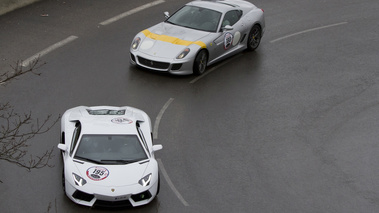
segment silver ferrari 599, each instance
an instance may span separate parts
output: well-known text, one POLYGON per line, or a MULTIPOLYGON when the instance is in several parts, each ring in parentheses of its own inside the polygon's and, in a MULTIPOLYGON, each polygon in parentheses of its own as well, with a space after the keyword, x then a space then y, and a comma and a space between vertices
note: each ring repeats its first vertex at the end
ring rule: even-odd
POLYGON ((156 25, 142 31, 136 35, 132 42, 130 49, 130 63, 136 65, 149 69, 179 75, 192 74, 200 75, 205 72, 207 66, 234 54, 246 49, 251 50, 255 50, 259 45, 265 30, 264 11, 251 3, 243 0, 218 0, 214 1, 193 1, 185 5, 170 16, 168 12, 165 12, 166 20, 156 25))

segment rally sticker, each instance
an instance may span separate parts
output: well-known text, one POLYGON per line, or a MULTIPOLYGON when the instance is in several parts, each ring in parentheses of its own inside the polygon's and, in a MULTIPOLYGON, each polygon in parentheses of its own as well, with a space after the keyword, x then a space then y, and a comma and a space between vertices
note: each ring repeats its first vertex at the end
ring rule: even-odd
POLYGON ((129 124, 133 122, 133 121, 127 118, 119 117, 120 118, 115 118, 110 121, 117 124, 129 124))
POLYGON ((103 180, 108 177, 109 173, 109 172, 106 168, 102 167, 95 166, 88 169, 87 169, 86 173, 88 177, 92 180, 96 181, 100 181, 103 180))
POLYGON ((232 44, 233 40, 233 36, 232 34, 228 32, 228 33, 225 34, 224 39, 224 49, 227 50, 232 44))
POLYGON ((232 45, 234 46, 238 44, 240 40, 241 36, 241 34, 238 30, 234 35, 234 37, 232 45))

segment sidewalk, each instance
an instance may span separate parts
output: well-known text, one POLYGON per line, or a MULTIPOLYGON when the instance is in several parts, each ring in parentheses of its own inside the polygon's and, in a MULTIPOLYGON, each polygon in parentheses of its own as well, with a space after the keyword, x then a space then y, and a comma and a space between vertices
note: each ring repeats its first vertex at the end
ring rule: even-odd
POLYGON ((14 10, 22 7, 33 3, 41 0, 1 0, 0 3, 0 15, 2 15, 14 10))

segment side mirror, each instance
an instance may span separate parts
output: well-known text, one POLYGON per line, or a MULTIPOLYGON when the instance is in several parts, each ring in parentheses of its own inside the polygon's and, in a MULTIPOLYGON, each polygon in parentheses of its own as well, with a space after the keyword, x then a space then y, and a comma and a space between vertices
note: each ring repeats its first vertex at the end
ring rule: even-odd
POLYGON ((59 145, 58 143, 58 148, 63 151, 67 151, 67 146, 64 144, 60 143, 59 145))
POLYGON ((229 25, 227 25, 221 29, 223 29, 223 31, 229 31, 233 30, 233 27, 229 25))
POLYGON ((165 11, 167 12, 164 12, 164 15, 167 20, 170 16, 169 13, 170 12, 165 11))
POLYGON ((153 145, 152 150, 153 148, 153 152, 161 150, 163 147, 163 146, 159 144, 160 145, 153 145))

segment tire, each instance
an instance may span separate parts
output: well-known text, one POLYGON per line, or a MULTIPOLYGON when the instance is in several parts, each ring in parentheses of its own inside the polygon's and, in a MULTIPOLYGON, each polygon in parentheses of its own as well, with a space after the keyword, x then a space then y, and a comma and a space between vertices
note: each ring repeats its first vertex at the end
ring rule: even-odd
POLYGON ((206 69, 207 65, 208 58, 208 54, 207 54, 206 50, 202 49, 197 55, 194 62, 193 69, 193 73, 196 75, 200 75, 204 73, 206 69))
POLYGON ((65 178, 64 169, 63 167, 62 176, 62 186, 64 194, 66 194, 65 183, 65 178))
POLYGON ((160 176, 158 172, 158 185, 157 189, 156 196, 159 194, 160 190, 160 176))
POLYGON ((261 40, 262 34, 262 33, 261 29, 259 25, 254 25, 251 29, 248 38, 247 45, 247 49, 251 51, 253 51, 258 48, 259 45, 261 40))

